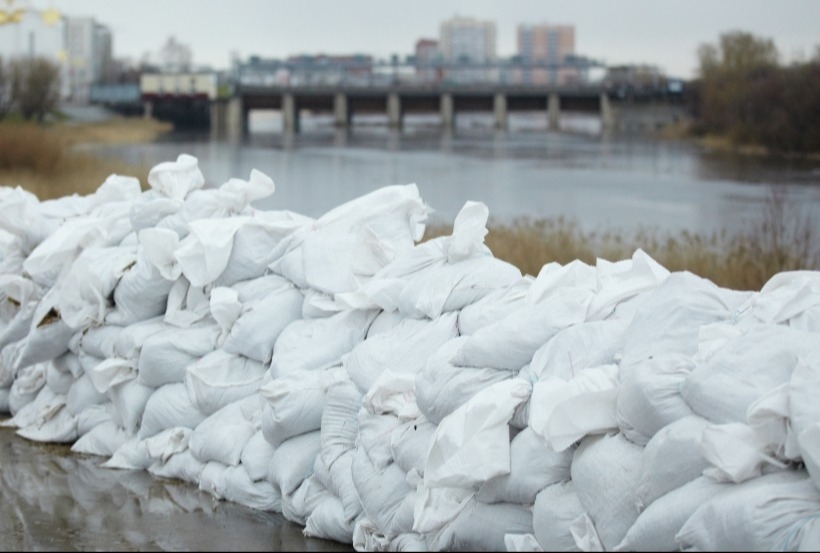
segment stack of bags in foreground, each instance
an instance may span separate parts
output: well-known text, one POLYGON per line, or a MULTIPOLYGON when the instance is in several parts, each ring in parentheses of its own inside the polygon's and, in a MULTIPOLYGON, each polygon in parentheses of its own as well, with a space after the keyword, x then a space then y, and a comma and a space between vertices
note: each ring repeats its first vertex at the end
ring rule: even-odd
POLYGON ((546 264, 535 278, 492 256, 484 244, 488 211, 485 205, 468 201, 454 221, 453 235, 421 242, 429 210, 413 185, 383 187, 314 219, 284 210, 259 210, 250 204, 274 192, 272 180, 254 169, 247 181, 233 178, 218 188, 206 188, 196 159, 184 154, 151 170, 147 192, 136 179, 113 175, 93 194, 42 201, 18 188, 0 188, 0 409, 13 415, 4 424, 31 441, 71 443, 73 451, 102 456, 110 469, 144 469, 158 477, 182 479, 217 497, 283 515, 305 527, 305 535, 351 543, 359 550, 820 550, 820 272, 778 273, 758 293, 727 290, 687 272, 670 273, 641 250, 621 262, 546 264))

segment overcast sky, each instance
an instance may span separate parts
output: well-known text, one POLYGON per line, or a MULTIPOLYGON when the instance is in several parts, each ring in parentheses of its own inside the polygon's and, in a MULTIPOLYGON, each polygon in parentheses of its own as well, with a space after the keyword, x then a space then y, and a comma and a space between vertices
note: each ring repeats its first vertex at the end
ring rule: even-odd
POLYGON ((69 16, 91 16, 112 29, 115 56, 138 59, 145 53, 155 54, 170 35, 192 48, 195 64, 209 64, 218 69, 229 68, 232 51, 244 60, 251 55, 279 58, 294 54, 339 54, 364 53, 387 59, 393 52, 403 56, 412 53, 417 38, 438 38, 440 23, 457 15, 495 21, 497 32, 497 52, 501 57, 515 54, 515 26, 524 23, 574 24, 576 35, 576 53, 603 60, 606 64, 641 63, 657 64, 670 75, 688 78, 695 76, 697 46, 705 42, 715 43, 722 32, 741 29, 774 40, 783 61, 791 61, 802 55, 809 58, 820 43, 820 0, 688 0, 684 2, 645 0, 365 0, 138 0, 13 0, 40 9, 55 8, 69 16))

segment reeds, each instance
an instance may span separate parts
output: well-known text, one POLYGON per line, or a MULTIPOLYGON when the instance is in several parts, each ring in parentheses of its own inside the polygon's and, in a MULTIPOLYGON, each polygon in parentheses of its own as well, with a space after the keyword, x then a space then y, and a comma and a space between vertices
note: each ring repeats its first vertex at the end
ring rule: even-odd
MULTIPOLYGON (((800 215, 797 205, 789 201, 784 188, 774 186, 758 223, 736 233, 720 232, 701 234, 685 231, 675 235, 644 228, 630 233, 618 231, 583 231, 577 223, 563 218, 549 219, 520 218, 510 223, 489 222, 486 243, 495 256, 517 266, 524 274, 537 275, 543 265, 550 262, 565 264, 577 258, 592 265, 599 258, 614 261, 630 258, 636 249, 641 248, 670 271, 689 271, 712 281, 720 286, 740 290, 759 290, 775 273, 794 270, 820 270, 820 246, 812 218, 800 215)), ((428 227, 425 239, 451 234, 452 226, 438 223, 428 227)))
POLYGON ((104 123, 47 126, 20 122, 3 122, 0 126, 0 186, 20 186, 34 193, 42 200, 73 194, 88 194, 94 192, 108 176, 114 173, 138 177, 145 184, 149 167, 134 166, 109 160, 103 160, 76 148, 83 143, 95 143, 136 142, 146 140, 168 129, 168 125, 140 119, 126 120, 115 119, 104 123))

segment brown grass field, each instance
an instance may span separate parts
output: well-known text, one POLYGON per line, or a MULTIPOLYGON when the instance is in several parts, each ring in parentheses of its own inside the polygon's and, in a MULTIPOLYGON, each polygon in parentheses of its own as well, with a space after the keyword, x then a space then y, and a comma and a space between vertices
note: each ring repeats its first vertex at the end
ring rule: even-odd
MULTIPOLYGON (((687 232, 670 236, 648 228, 629 235, 616 229, 584 233, 575 222, 564 219, 519 219, 511 223, 502 224, 489 220, 486 243, 495 256, 516 265, 524 274, 537 275, 542 265, 554 261, 564 264, 576 258, 593 265, 598 257, 612 261, 629 258, 640 247, 670 271, 687 270, 725 287, 742 290, 759 290, 771 276, 782 271, 807 269, 820 271, 820 246, 816 232, 817 222, 799 216, 781 188, 773 187, 764 214, 756 225, 736 234, 720 233, 705 235, 687 232)), ((167 124, 139 118, 115 118, 105 122, 78 124, 57 123, 46 126, 12 122, 0 122, 0 186, 20 186, 36 194, 42 200, 66 195, 91 193, 112 173, 138 177, 145 187, 149 167, 136 167, 98 158, 82 150, 82 144, 147 142, 170 130, 167 124)), ((431 224, 424 239, 451 233, 453 227, 443 224, 431 224)))

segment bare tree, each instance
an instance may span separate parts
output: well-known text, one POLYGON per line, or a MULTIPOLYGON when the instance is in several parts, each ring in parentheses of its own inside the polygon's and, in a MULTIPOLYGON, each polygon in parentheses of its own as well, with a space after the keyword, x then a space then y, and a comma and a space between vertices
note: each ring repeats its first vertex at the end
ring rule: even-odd
POLYGON ((35 118, 39 122, 43 121, 48 113, 56 108, 59 101, 60 79, 59 66, 46 58, 37 57, 17 59, 11 63, 12 85, 11 90, 12 100, 26 121, 35 118))

